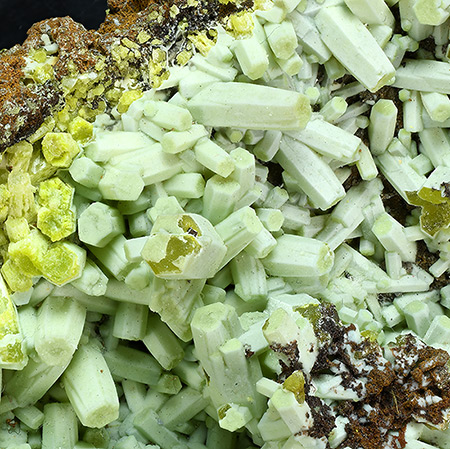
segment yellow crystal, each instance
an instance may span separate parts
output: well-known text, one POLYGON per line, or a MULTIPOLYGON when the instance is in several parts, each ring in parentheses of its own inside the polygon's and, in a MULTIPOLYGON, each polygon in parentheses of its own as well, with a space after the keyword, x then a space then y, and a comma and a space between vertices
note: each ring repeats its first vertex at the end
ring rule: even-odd
POLYGON ((28 290, 32 287, 32 277, 27 275, 9 258, 6 262, 4 262, 1 268, 1 272, 10 289, 14 292, 24 292, 28 290))
POLYGON ((196 48, 203 56, 207 56, 207 53, 208 55, 210 49, 215 45, 214 41, 208 37, 205 31, 194 33, 188 35, 188 39, 193 43, 196 48))
POLYGON ((177 64, 181 66, 183 66, 189 61, 192 56, 192 52, 191 52, 184 50, 183 51, 179 53, 176 57, 177 64))
POLYGON ((8 215, 9 204, 10 194, 5 184, 0 184, 0 223, 4 222, 6 219, 8 215))
POLYGON ((191 235, 173 235, 168 237, 164 243, 165 245, 165 256, 157 262, 153 261, 148 262, 153 271, 156 275, 169 273, 181 273, 181 269, 176 263, 187 256, 193 256, 200 252, 201 246, 197 241, 195 237, 191 235))
POLYGON ((52 79, 54 76, 54 72, 53 67, 49 64, 44 64, 35 68, 33 72, 33 78, 36 82, 41 84, 48 80, 52 79))
POLYGON ((117 109, 119 113, 123 113, 127 112, 128 109, 131 104, 136 100, 142 97, 143 93, 141 90, 137 89, 138 90, 130 90, 123 93, 119 100, 118 104, 117 109))
POLYGON ((75 232, 76 226, 76 218, 75 214, 71 209, 74 190, 72 187, 55 177, 40 183, 38 202, 40 207, 38 210, 37 227, 54 242, 64 238, 75 232))
POLYGON ((46 61, 47 55, 45 49, 41 48, 37 50, 35 50, 32 54, 32 59, 37 62, 39 63, 43 63, 46 61))
POLYGON ((63 285, 81 276, 86 260, 86 254, 85 250, 72 243, 66 242, 58 242, 51 245, 50 249, 47 252, 41 266, 42 273, 45 278, 51 282, 59 286, 63 285))
POLYGON ((57 133, 51 132, 46 134, 42 141, 42 151, 45 158, 49 163, 57 167, 69 167, 75 156, 80 152, 80 148, 78 144, 74 139, 70 133, 57 133))
POLYGON ((76 231, 76 219, 75 214, 71 211, 58 211, 45 208, 41 208, 38 213, 37 226, 42 232, 50 238, 53 243, 67 237, 76 231))
POLYGON ((49 245, 48 241, 37 229, 30 231, 29 235, 19 241, 10 243, 8 247, 8 254, 11 260, 20 267, 20 271, 29 276, 36 276, 41 274, 40 269, 47 252, 49 245))
POLYGON ((293 392, 298 403, 301 404, 305 401, 305 393, 304 389, 305 381, 302 371, 295 371, 284 381, 283 386, 287 390, 293 392))
POLYGON ((74 190, 71 186, 63 182, 60 178, 55 177, 40 183, 38 202, 41 207, 45 207, 51 209, 58 209, 62 208, 67 209, 71 207, 74 190))
POLYGON ((0 275, 0 367, 8 369, 22 369, 25 365, 27 361, 27 357, 23 350, 22 345, 23 339, 19 327, 18 315, 15 307, 10 297, 3 278, 0 275))
POLYGON ((250 36, 252 35, 254 25, 252 15, 248 12, 243 11, 236 14, 231 15, 228 21, 227 25, 227 29, 234 37, 239 38, 250 36))
POLYGON ((437 232, 450 226, 450 198, 443 196, 440 190, 424 187, 418 192, 406 192, 407 197, 409 202, 414 205, 422 207, 422 212, 420 218, 420 225, 423 231, 433 237, 437 232))
POLYGON ((24 217, 16 218, 9 217, 5 223, 5 227, 8 237, 11 242, 16 242, 27 237, 30 231, 29 226, 27 221, 24 217))
POLYGON ((89 122, 81 117, 77 116, 69 123, 68 129, 73 138, 79 142, 84 143, 91 139, 93 134, 93 124, 89 122))
POLYGON ((151 234, 141 253, 142 257, 149 265, 156 276, 165 279, 199 279, 211 277, 215 274, 226 252, 226 247, 210 222, 204 217, 194 214, 184 214, 177 215, 159 215, 154 224, 151 234))
POLYGON ((30 143, 34 143, 43 138, 47 133, 52 131, 55 127, 56 121, 54 117, 50 116, 49 116, 37 130, 27 139, 30 143))
POLYGON ((25 141, 20 142, 15 144, 8 148, 6 151, 8 163, 14 169, 25 171, 28 171, 31 159, 33 152, 33 146, 29 142, 25 141))
POLYGON ((29 223, 33 222, 36 217, 36 206, 34 196, 35 189, 31 183, 30 174, 18 170, 13 170, 8 177, 8 190, 10 194, 9 201, 9 215, 15 218, 25 217, 29 223))
POLYGON ((137 37, 138 42, 142 44, 148 41, 151 37, 148 33, 144 31, 140 31, 140 32, 137 37))

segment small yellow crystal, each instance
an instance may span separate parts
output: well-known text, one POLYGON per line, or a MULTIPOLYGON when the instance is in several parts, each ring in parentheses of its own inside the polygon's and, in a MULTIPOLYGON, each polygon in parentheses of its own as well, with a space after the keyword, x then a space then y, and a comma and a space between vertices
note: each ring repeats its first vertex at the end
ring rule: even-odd
POLYGON ((92 137, 93 133, 93 124, 89 122, 81 117, 77 116, 72 120, 69 124, 68 130, 74 139, 82 143, 87 142, 92 137))
POLYGON ((302 371, 295 371, 284 381, 283 386, 287 390, 293 392, 298 403, 301 404, 305 401, 305 393, 304 389, 305 381, 302 371))
POLYGON ((11 242, 16 242, 27 237, 30 231, 29 226, 27 220, 23 217, 17 218, 9 217, 5 223, 5 229, 7 233, 8 237, 11 242))
POLYGON ((123 93, 119 100, 118 104, 117 109, 119 113, 123 113, 127 112, 128 109, 131 104, 136 100, 142 97, 143 93, 141 90, 137 89, 138 90, 130 90, 123 93))
POLYGON ((42 274, 40 269, 47 252, 49 245, 48 240, 36 229, 29 233, 26 237, 16 242, 11 242, 8 247, 8 254, 10 258, 9 260, 13 261, 19 267, 21 272, 28 276, 36 276, 42 274))
POLYGON ((443 196, 442 195, 440 190, 424 187, 418 192, 406 192, 407 197, 409 202, 414 205, 422 207, 422 212, 420 218, 420 226, 423 231, 433 237, 437 232, 450 226, 450 198, 443 196))
POLYGON ((74 192, 73 188, 56 177, 45 181, 40 184, 38 201, 39 205, 37 221, 37 227, 54 242, 67 237, 75 231, 76 227, 76 218, 72 206, 72 200, 74 192))
POLYGON ((80 152, 80 148, 78 144, 74 139, 70 133, 57 133, 51 132, 46 134, 42 141, 42 151, 45 158, 49 163, 57 167, 69 167, 75 156, 80 152))
POLYGON ((194 33, 188 35, 188 39, 193 43, 196 48, 203 56, 207 56, 210 50, 215 44, 213 40, 208 37, 205 31, 194 33))

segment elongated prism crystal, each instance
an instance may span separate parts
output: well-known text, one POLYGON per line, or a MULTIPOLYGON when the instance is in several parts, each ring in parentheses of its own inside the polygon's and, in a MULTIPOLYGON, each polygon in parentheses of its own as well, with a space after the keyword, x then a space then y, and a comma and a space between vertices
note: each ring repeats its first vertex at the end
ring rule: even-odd
POLYGON ((447 95, 435 92, 422 92, 421 95, 422 102, 424 107, 432 120, 440 123, 446 121, 450 116, 450 100, 447 95))
POLYGON ((158 412, 160 419, 168 429, 175 430, 179 425, 187 422, 200 412, 208 403, 201 393, 189 387, 184 387, 177 395, 173 395, 161 408, 158 412))
POLYGON ((165 370, 170 370, 173 368, 183 359, 184 351, 178 340, 168 327, 156 314, 149 315, 147 331, 145 335, 142 339, 147 348, 165 370))
POLYGON ((79 419, 84 426, 89 427, 102 427, 118 418, 119 414, 119 402, 115 385, 108 367, 104 358, 99 349, 91 345, 81 345, 75 354, 69 366, 64 373, 63 380, 63 384, 68 397, 79 419))
POLYGON ((318 30, 313 20, 305 14, 295 11, 293 11, 290 16, 291 21, 295 29, 300 45, 306 50, 317 57, 319 63, 323 63, 331 58, 331 53, 322 40, 318 30))
POLYGON ((231 269, 233 278, 235 285, 235 292, 245 301, 254 301, 263 300, 267 295, 267 291, 266 274, 263 266, 260 260, 253 257, 244 250, 231 261, 231 269))
POLYGON ((95 140, 86 147, 86 156, 97 162, 106 162, 113 156, 122 154, 125 152, 131 152, 141 148, 145 148, 155 142, 144 134, 139 132, 131 132, 105 131, 97 133, 95 140))
POLYGON ((411 60, 405 59, 403 65, 397 69, 395 80, 393 86, 398 88, 416 90, 426 92, 436 92, 444 94, 450 94, 450 73, 447 62, 424 59, 416 60, 411 60))
POLYGON ((438 2, 431 0, 417 0, 413 7, 414 12, 418 20, 421 24, 437 26, 443 24, 448 18, 450 14, 448 10, 449 5, 448 1, 438 2))
POLYGON ((156 385, 161 375, 161 368, 154 358, 146 352, 122 345, 118 345, 115 349, 106 352, 104 356, 106 362, 112 375, 116 377, 123 378, 150 385, 156 385))
POLYGON ((266 269, 272 276, 293 277, 299 277, 322 276, 330 271, 334 262, 334 254, 330 249, 327 244, 314 239, 289 234, 285 234, 277 239, 277 246, 271 251, 269 255, 262 260, 263 264, 266 269))
POLYGON ((210 178, 206 183, 205 191, 203 197, 203 204, 202 215, 204 216, 214 225, 221 221, 233 212, 236 203, 239 197, 238 195, 240 191, 240 184, 229 177, 224 179, 220 176, 216 175, 210 178))
POLYGON ((262 416, 264 399, 256 390, 255 382, 262 377, 260 365, 255 359, 246 359, 242 342, 232 336, 242 333, 236 312, 232 306, 217 303, 198 309, 192 321, 192 333, 200 362, 210 378, 208 392, 214 405, 218 410, 219 417, 224 416, 231 403, 249 408, 254 417, 262 416))
POLYGON ((265 23, 264 28, 268 42, 275 56, 280 59, 285 60, 289 58, 295 51, 298 45, 296 33, 292 24, 289 20, 285 20, 279 24, 275 23, 265 23))
POLYGON ((152 408, 148 407, 139 412, 134 419, 133 423, 136 429, 143 435, 151 441, 154 442, 163 449, 172 449, 176 447, 184 448, 188 447, 181 442, 179 435, 175 432, 171 431, 164 426, 159 416, 152 408))
POLYGON ((244 74, 253 80, 261 78, 268 66, 268 56, 263 46, 258 42, 257 37, 253 36, 248 39, 237 40, 233 46, 233 50, 244 74))
POLYGON ((393 29, 395 22, 395 18, 384 0, 345 0, 347 7, 364 23, 374 25, 374 24, 381 25, 386 25, 393 29))
POLYGON ((185 109, 167 102, 159 101, 154 102, 150 101, 144 106, 144 114, 152 120, 156 124, 164 128, 179 131, 186 131, 192 126, 192 118, 189 112, 185 109))
POLYGON ((61 449, 73 449, 74 446, 78 438, 78 424, 75 412, 70 404, 64 403, 49 403, 44 406, 44 419, 42 431, 42 449, 52 449, 56 448, 61 449))
POLYGON ((216 225, 215 229, 223 240, 227 248, 226 253, 221 263, 220 269, 224 266, 233 258, 242 251, 245 247, 249 245, 259 232, 263 229, 263 225, 252 208, 246 206, 234 212, 225 219, 216 225))
POLYGON ((279 163, 299 184, 302 189, 316 206, 323 210, 327 209, 336 203, 345 196, 345 192, 340 182, 330 167, 318 154, 302 143, 288 136, 284 136, 281 141, 280 148, 275 158, 279 163), (307 171, 304 167, 308 167, 307 171))
POLYGON ((373 92, 394 81, 395 69, 381 48, 365 26, 357 17, 353 15, 345 5, 322 7, 316 18, 316 24, 320 32, 322 39, 338 61, 368 89, 373 92))
POLYGON ((232 127, 249 129, 280 130, 288 130, 303 129, 310 118, 311 112, 308 98, 304 95, 297 92, 253 84, 235 82, 231 83, 215 83, 202 90, 188 102, 188 107, 195 120, 207 126, 232 127))
POLYGON ((162 319, 176 335, 177 337, 186 342, 192 339, 190 323, 195 312, 202 304, 200 294, 205 284, 206 279, 187 280, 179 279, 165 280, 155 277, 151 285, 151 294, 149 306, 151 310, 158 313, 162 319))
POLYGON ((309 121, 304 130, 297 132, 288 133, 289 135, 323 155, 341 161, 348 162, 354 160, 358 147, 361 142, 359 138, 348 132, 321 119, 315 118, 309 121))
POLYGON ((147 326, 148 309, 147 305, 135 304, 127 302, 123 302, 118 304, 116 316, 114 320, 113 335, 114 337, 126 340, 141 340, 145 334, 146 324, 147 326))
POLYGON ((37 360, 30 359, 25 368, 12 377, 5 383, 4 392, 0 406, 2 412, 18 407, 24 407, 33 404, 37 401, 45 394, 61 375, 67 366, 49 366, 37 357, 37 360))
POLYGON ((44 416, 43 412, 35 406, 28 406, 21 408, 17 408, 13 411, 17 418, 19 418, 21 422, 25 424, 32 429, 37 429, 43 424, 44 416))
POLYGON ((369 129, 370 148, 373 155, 380 155, 386 150, 393 139, 394 135, 398 112, 396 107, 392 100, 380 99, 373 107, 371 111, 369 129))

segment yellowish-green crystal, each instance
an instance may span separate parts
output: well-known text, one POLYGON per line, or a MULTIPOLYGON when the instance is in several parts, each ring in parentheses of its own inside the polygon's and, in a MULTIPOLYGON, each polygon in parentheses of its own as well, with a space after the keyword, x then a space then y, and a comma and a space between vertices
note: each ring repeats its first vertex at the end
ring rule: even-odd
POLYGON ((29 226, 27 221, 24 217, 16 218, 9 217, 5 223, 5 229, 7 233, 8 237, 11 242, 16 242, 27 237, 30 231, 29 226))
POLYGON ((68 242, 58 242, 53 244, 47 252, 41 266, 41 270, 44 277, 53 283, 60 286, 77 278, 80 276, 85 265, 86 257, 85 251, 76 245, 68 242))
POLYGON ((450 198, 443 196, 440 190, 424 187, 418 192, 406 192, 408 200, 411 204, 422 207, 422 211, 420 219, 420 224, 423 231, 433 237, 437 232, 450 226, 450 198))
POLYGON ((4 222, 6 219, 8 215, 9 205, 10 193, 6 185, 1 183, 0 188, 0 223, 4 222))
POLYGON ((60 133, 48 132, 42 140, 42 151, 45 158, 49 163, 57 167, 69 167, 73 159, 80 152, 80 147, 70 133, 60 133))
POLYGON ((38 228, 54 242, 67 237, 75 231, 76 227, 76 219, 75 214, 72 209, 72 201, 74 190, 72 187, 55 177, 40 183, 38 201, 39 205, 37 221, 38 228))
POLYGON ((8 214, 14 218, 25 217, 29 223, 33 222, 36 217, 36 207, 34 195, 35 188, 31 183, 31 179, 29 174, 18 169, 14 169, 9 175, 7 189, 9 192, 9 207, 8 214))
POLYGON ((68 129, 73 138, 81 143, 84 143, 91 139, 93 134, 93 124, 81 117, 77 116, 69 124, 68 129))
POLYGON ((0 275, 0 367, 10 369, 21 369, 27 363, 27 357, 23 351, 22 346, 22 336, 20 332, 17 311, 10 297, 3 278, 0 275))
POLYGON ((287 390, 293 392, 298 403, 302 404, 305 399, 305 393, 304 389, 305 381, 303 373, 300 371, 295 371, 284 381, 283 386, 287 390))
POLYGON ((27 275, 22 271, 18 265, 14 263, 11 259, 7 259, 3 264, 1 268, 1 272, 10 289, 15 292, 24 292, 30 289, 33 285, 32 281, 32 277, 27 275))
POLYGON ((177 261, 181 258, 191 255, 195 255, 200 251, 201 247, 193 235, 173 235, 169 237, 165 250, 165 256, 159 262, 150 261, 148 262, 153 271, 157 275, 169 272, 176 273, 180 273, 181 269, 177 265, 177 261))
POLYGON ((11 260, 20 267, 20 269, 26 276, 36 276, 41 274, 40 269, 45 258, 49 245, 47 239, 37 230, 33 230, 28 236, 16 242, 10 243, 8 247, 8 254, 11 260))
POLYGON ((117 108, 118 112, 123 113, 127 112, 128 109, 131 104, 132 103, 136 100, 142 97, 143 93, 141 90, 130 90, 125 92, 124 92, 120 98, 119 101, 117 108))

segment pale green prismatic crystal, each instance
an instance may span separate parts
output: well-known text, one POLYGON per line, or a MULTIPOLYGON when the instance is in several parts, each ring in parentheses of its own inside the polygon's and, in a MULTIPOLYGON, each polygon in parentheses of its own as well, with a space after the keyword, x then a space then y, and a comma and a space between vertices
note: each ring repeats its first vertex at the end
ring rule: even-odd
POLYGON ((222 240, 208 220, 198 214, 183 214, 179 215, 161 215, 156 219, 150 236, 142 251, 142 256, 150 266, 156 276, 165 279, 204 279, 214 276, 226 252, 226 248, 222 240))

